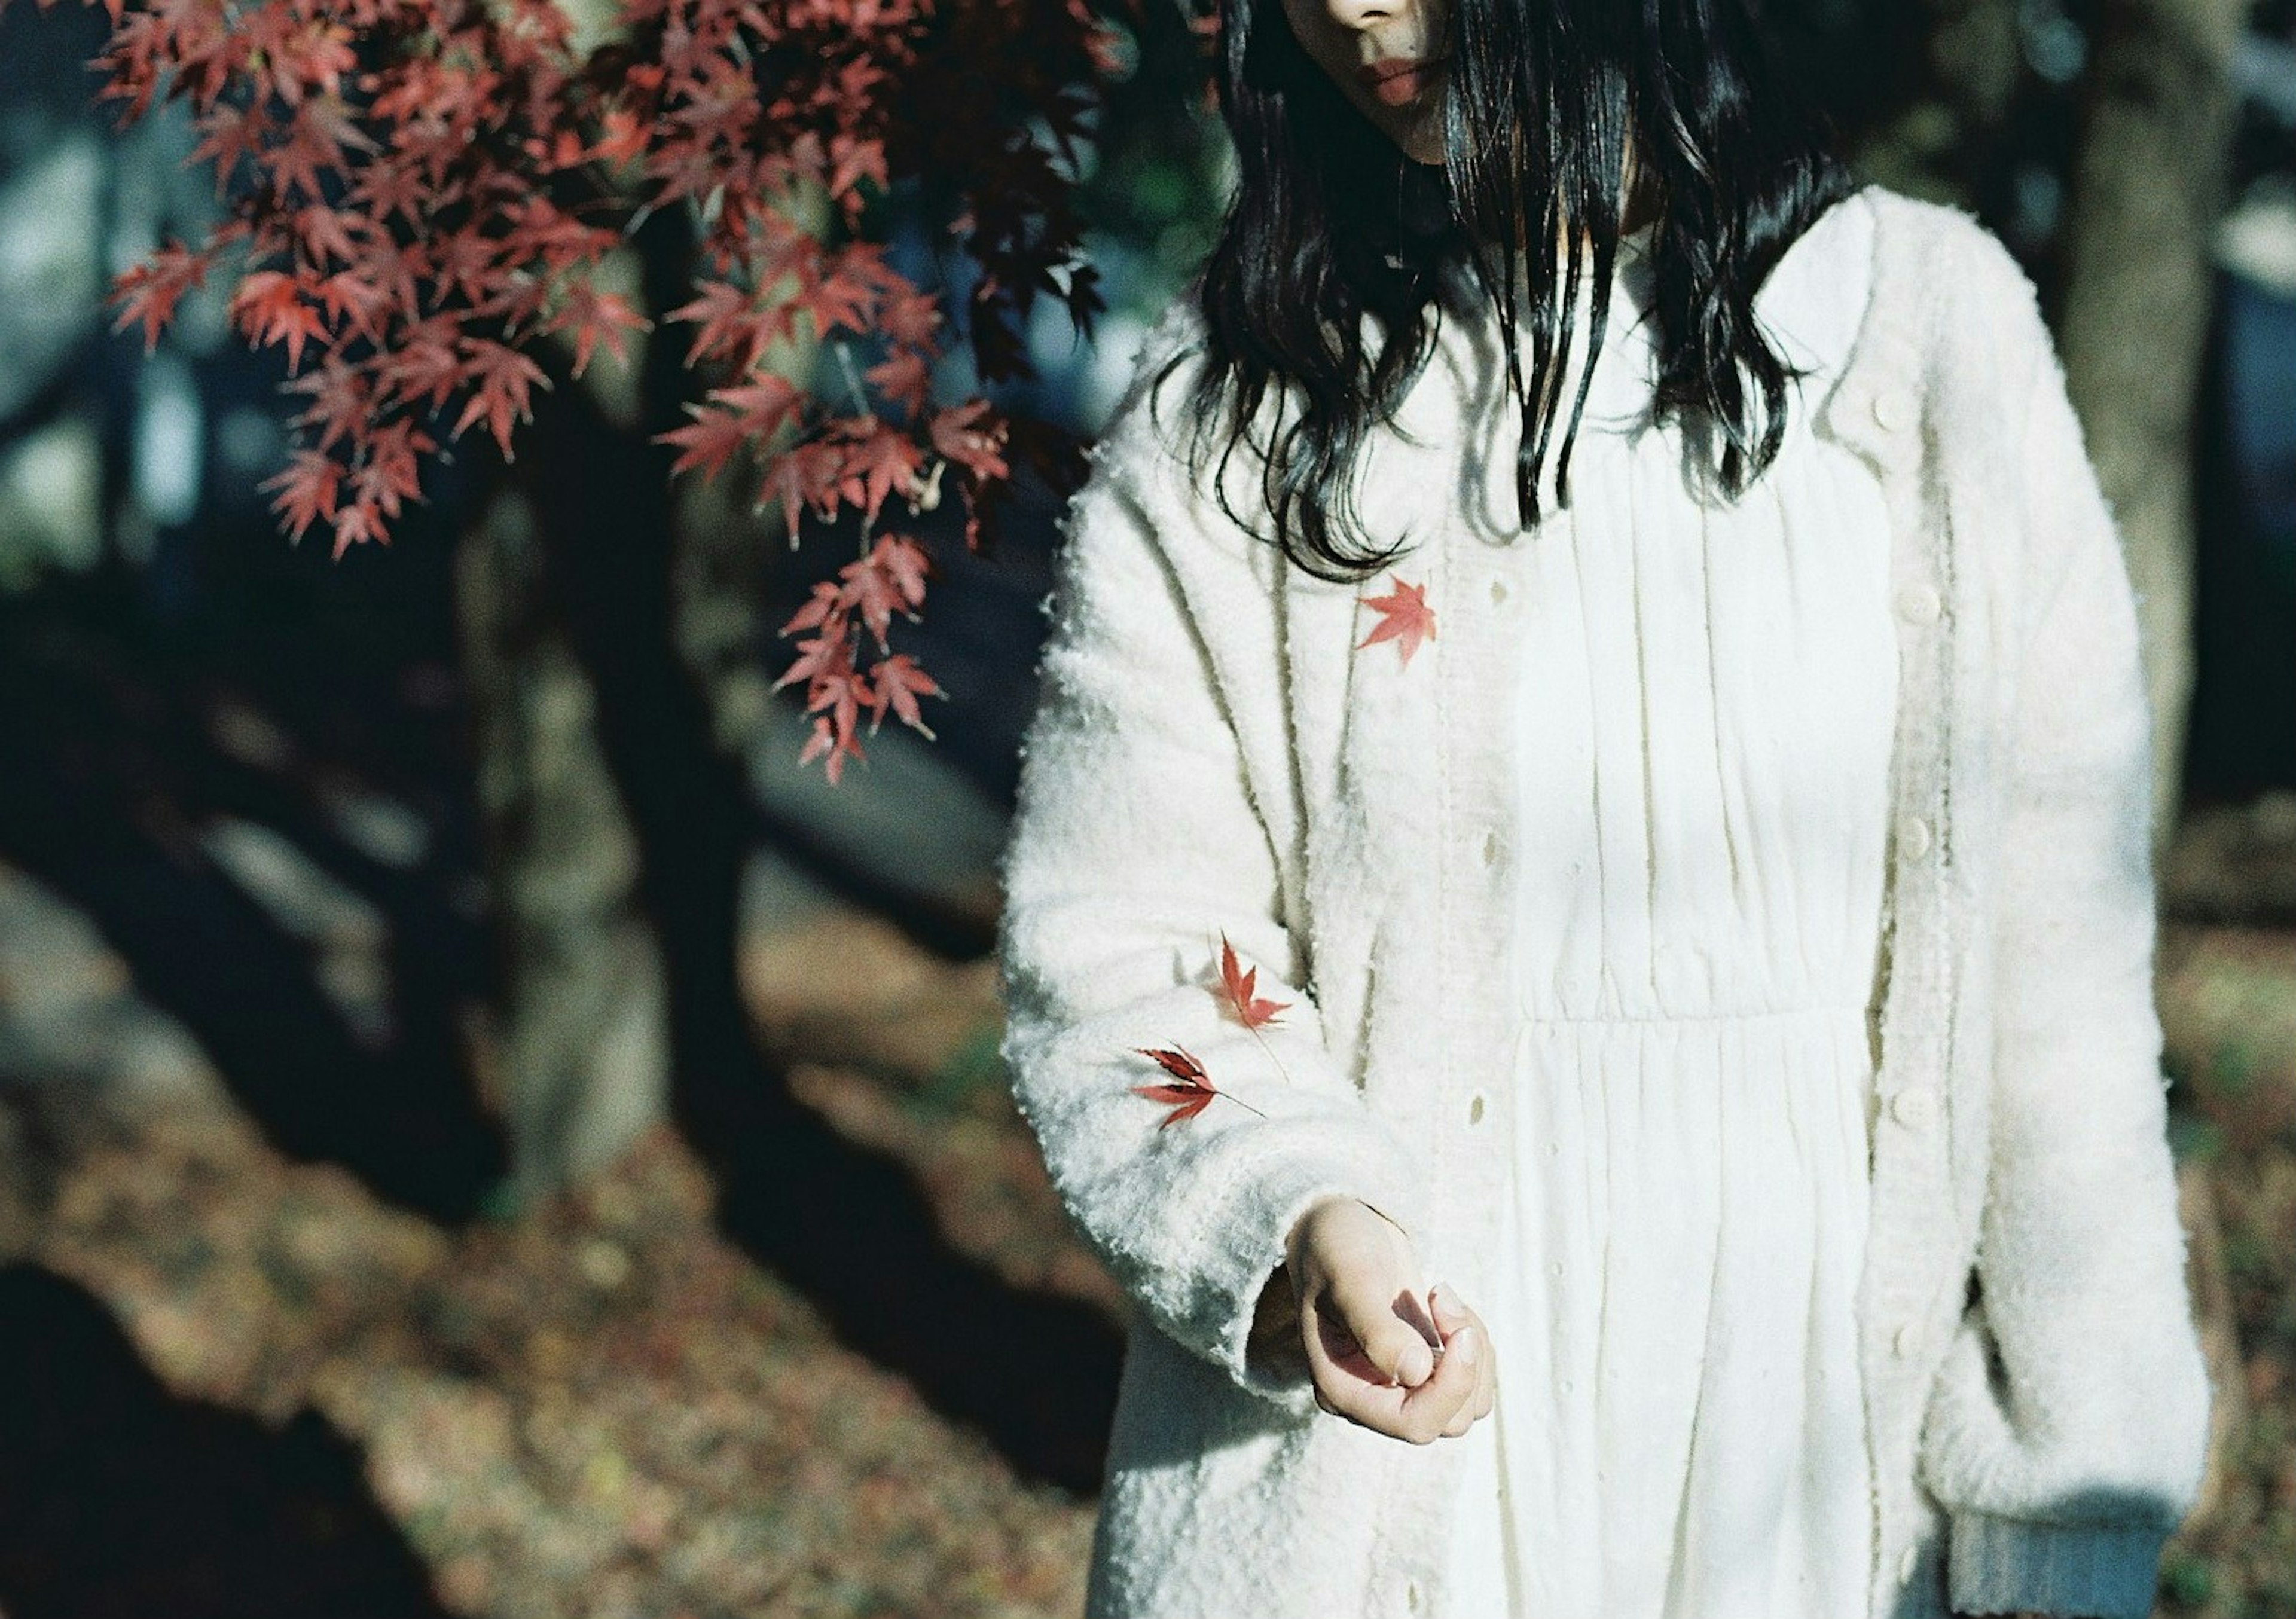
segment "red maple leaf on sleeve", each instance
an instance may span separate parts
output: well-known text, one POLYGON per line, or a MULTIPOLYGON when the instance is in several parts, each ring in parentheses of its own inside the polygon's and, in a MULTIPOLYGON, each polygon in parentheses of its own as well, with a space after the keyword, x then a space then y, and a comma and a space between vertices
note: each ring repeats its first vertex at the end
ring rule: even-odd
POLYGON ((1255 1028, 1273 1021, 1292 1003, 1275 1002, 1256 996, 1257 967, 1243 971, 1231 944, 1222 933, 1221 975, 1223 997, 1246 1028, 1255 1028))
POLYGON ((1174 1108, 1161 1122, 1160 1128, 1191 1117, 1201 1111, 1214 1096, 1219 1094, 1201 1063, 1183 1048, 1171 1050, 1135 1048, 1139 1053, 1153 1059, 1172 1077, 1166 1083, 1130 1087, 1135 1092, 1174 1108))
POLYGON ((1424 599, 1424 586, 1410 585, 1397 578, 1394 590, 1387 595, 1357 599, 1380 612, 1381 621, 1363 642, 1358 643, 1358 650, 1386 640, 1396 640, 1405 667, 1423 640, 1434 638, 1436 616, 1424 599))
POLYGON ((1140 1054, 1152 1059, 1171 1078, 1166 1083, 1132 1087, 1135 1092, 1172 1106, 1174 1110, 1162 1120, 1160 1128, 1193 1116, 1202 1110, 1215 1096, 1224 1096, 1265 1118, 1263 1111, 1231 1092, 1215 1088, 1201 1063, 1185 1049, 1176 1046, 1171 1049, 1133 1048, 1140 1054))

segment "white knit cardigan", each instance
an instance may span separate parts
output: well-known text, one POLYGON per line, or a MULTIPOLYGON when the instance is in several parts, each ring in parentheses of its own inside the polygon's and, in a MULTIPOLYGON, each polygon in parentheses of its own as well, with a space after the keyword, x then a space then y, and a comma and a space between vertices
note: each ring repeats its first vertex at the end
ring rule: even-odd
MULTIPOLYGON (((1363 512, 1375 536, 1417 541, 1389 575, 1359 588, 1317 580, 1222 518, 1179 459, 1181 370, 1148 411, 1152 373, 1201 331, 1186 298, 1155 330, 1067 519, 1008 846, 1000 951, 1011 1083, 1067 1211, 1135 1304, 1088 1581, 1087 1619, 1494 1619, 1453 1613, 1442 1575, 1460 1447, 1399 1442, 1319 1410, 1309 1384, 1245 1356, 1256 1302, 1302 1211, 1334 1192, 1368 1201, 1412 1233, 1427 1277, 1483 1298, 1512 1142, 1510 864, 1515 843, 1510 698, 1521 585, 1505 436, 1491 420, 1492 331, 1457 321, 1363 474, 1363 512), (1226 1094, 1178 1123, 1133 1088, 1166 1077, 1137 1048, 1187 1050, 1226 1094), (1437 630, 1406 664, 1363 602, 1398 579, 1423 587, 1437 630), (1220 1009, 1215 960, 1223 933, 1286 1013, 1256 1032, 1220 1009)), ((2150 1612, 2161 1544, 2197 1495, 2210 1397, 2185 1278, 2153 1001, 2147 717, 2128 576, 2030 283, 1993 236, 1959 212, 1874 188, 1874 293, 1849 364, 1816 406, 1816 425, 1877 470, 1890 512, 1900 674, 1869 1239, 1857 1309, 1879 1525, 1866 1619, 2016 1610, 2132 1619, 2150 1612)), ((1255 479, 1234 470, 1239 511, 1255 479)))

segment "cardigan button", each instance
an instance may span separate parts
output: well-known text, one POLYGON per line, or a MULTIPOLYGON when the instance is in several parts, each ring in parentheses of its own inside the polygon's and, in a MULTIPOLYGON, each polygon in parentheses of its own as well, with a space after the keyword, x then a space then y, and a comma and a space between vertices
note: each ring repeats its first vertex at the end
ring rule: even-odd
POLYGON ((1918 859, 1927 853, 1932 843, 1932 832, 1929 822, 1919 815, 1909 815, 1902 821, 1898 828, 1898 839, 1902 853, 1908 858, 1918 859))
POLYGON ((1898 1566, 1898 1580, 1901 1584, 1911 1582, 1916 1566, 1917 1554, 1915 1547, 1907 1546, 1902 1554, 1898 1566))
POLYGON ((1418 1583, 1414 1581, 1406 1582, 1406 1605, 1413 1611, 1417 1611, 1420 1606, 1420 1589, 1418 1583))
POLYGON ((1925 585, 1909 585, 1898 590, 1896 599, 1897 611, 1908 622, 1924 625, 1935 622, 1942 613, 1942 601, 1936 589, 1925 585))
POLYGON ((1910 1355, 1918 1339, 1916 1326, 1909 1322, 1897 1328, 1892 1337, 1891 1347, 1894 1353, 1901 1359, 1910 1355))
POLYGON ((1908 1087, 1898 1092, 1891 1102, 1891 1112, 1898 1121, 1913 1128, 1921 1128, 1931 1122, 1935 1114, 1935 1101, 1933 1094, 1928 1088, 1908 1087))
POLYGON ((1896 391, 1882 391, 1874 397, 1869 409, 1877 425, 1888 431, 1895 431, 1907 424, 1911 415, 1910 402, 1905 394, 1896 391))
POLYGON ((1484 1116, 1486 1098, 1479 1092, 1472 1097, 1468 1112, 1468 1116, 1470 1124, 1479 1124, 1484 1116))
POLYGON ((1481 845, 1481 856, 1485 866, 1494 866, 1497 863, 1500 854, 1500 840, 1496 830, 1487 830, 1481 845))
POLYGON ((1508 594, 1507 587, 1503 578, 1494 577, 1490 583, 1489 591, 1490 599, 1495 605, 1504 603, 1508 594))

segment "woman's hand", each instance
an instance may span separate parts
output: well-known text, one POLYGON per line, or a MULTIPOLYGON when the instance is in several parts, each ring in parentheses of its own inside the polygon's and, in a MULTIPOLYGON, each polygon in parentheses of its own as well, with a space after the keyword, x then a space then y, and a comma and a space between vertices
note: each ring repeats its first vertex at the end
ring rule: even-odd
MULTIPOLYGON (((1418 1443, 1462 1434, 1492 1409, 1496 1396, 1495 1358, 1484 1327, 1477 1314, 1439 1287, 1429 1289, 1432 1317, 1416 1299, 1417 1261, 1408 1238, 1383 1216, 1353 1198, 1332 1198, 1313 1206, 1291 1234, 1286 1263, 1296 1305, 1288 1325, 1312 1375, 1320 1408, 1381 1433, 1418 1443)), ((1279 1317, 1265 1324, 1272 1337, 1285 1325, 1279 1317)))

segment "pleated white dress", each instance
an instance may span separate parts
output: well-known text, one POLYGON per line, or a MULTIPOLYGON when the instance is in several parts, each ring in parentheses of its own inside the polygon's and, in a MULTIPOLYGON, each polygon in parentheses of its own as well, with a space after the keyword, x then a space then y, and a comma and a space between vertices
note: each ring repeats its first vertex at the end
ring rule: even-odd
MULTIPOLYGON (((1573 503, 1529 534, 1520 701, 1518 1174, 1503 1221, 1505 1285, 1477 1301, 1499 1356, 1497 1404, 1460 1443, 1472 1452, 1451 1553, 1456 1619, 1832 1619, 1863 1611, 1874 1528, 1853 1312, 1866 1223, 1875 980, 1897 665, 1888 598, 1889 529, 1877 480, 1849 451, 1816 437, 1798 399, 1782 458, 1741 504, 1702 506, 1685 486, 1679 432, 1642 424, 1652 364, 1646 260, 1625 261, 1572 470, 1573 503)), ((1773 272, 1757 307, 1768 331, 1822 382, 1845 360, 1866 300, 1871 213, 1858 198, 1827 212, 1773 272)))

